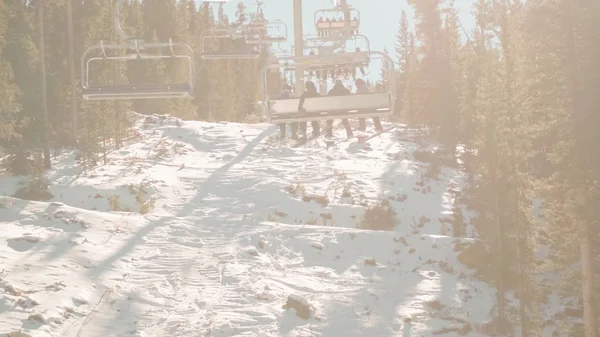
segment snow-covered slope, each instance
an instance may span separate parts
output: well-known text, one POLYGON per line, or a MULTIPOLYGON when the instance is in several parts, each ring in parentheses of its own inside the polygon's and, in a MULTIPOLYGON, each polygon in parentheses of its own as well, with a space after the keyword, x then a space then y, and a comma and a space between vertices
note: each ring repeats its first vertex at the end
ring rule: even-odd
POLYGON ((17 189, 18 179, 4 179, 0 192, 8 197, 0 198, 0 334, 21 330, 32 336, 475 336, 490 319, 494 293, 491 287, 471 276, 475 273, 459 262, 456 253, 471 240, 453 238, 451 222, 462 183, 459 169, 418 161, 414 157, 425 156, 432 147, 415 141, 416 137, 403 128, 384 134, 348 152, 349 141, 337 139, 334 145, 318 140, 298 148, 274 142, 275 128, 267 125, 217 124, 181 121, 171 117, 135 115, 136 124, 125 147, 108 154, 108 163, 84 172, 70 153, 57 158, 50 174, 52 202, 31 202, 9 197, 17 189), (394 231, 359 230, 389 221, 382 213, 364 211, 382 200, 396 211, 394 231))

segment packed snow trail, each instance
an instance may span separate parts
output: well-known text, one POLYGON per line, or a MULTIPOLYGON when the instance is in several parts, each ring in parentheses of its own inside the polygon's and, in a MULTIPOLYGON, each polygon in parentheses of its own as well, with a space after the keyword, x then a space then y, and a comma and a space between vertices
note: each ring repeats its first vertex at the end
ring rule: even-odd
MULTIPOLYGON (((460 174, 452 168, 438 167, 437 178, 431 178, 430 167, 411 158, 423 145, 397 139, 406 130, 380 135, 354 151, 345 151, 349 143, 342 140, 327 148, 320 139, 294 150, 285 144, 272 146, 275 127, 261 125, 219 124, 180 121, 169 117, 140 117, 134 129, 135 142, 108 155, 110 162, 85 174, 73 171, 74 163, 65 157, 51 173, 53 199, 66 205, 28 202, 4 198, 10 205, 0 209, 0 214, 14 230, 1 233, 8 240, 34 241, 26 251, 8 246, 1 248, 4 287, 21 291, 1 293, 0 326, 26 330, 32 336, 348 336, 404 336, 409 329, 414 337, 444 332, 443 336, 476 335, 477 326, 488 322, 494 293, 488 285, 469 276, 473 273, 457 261, 457 246, 468 241, 438 235, 452 231, 442 221, 454 211, 454 195, 460 188, 460 174), (367 203, 386 198, 397 210, 397 231, 368 231, 355 229, 367 203), (108 195, 119 194, 122 208, 139 209, 130 187, 143 182, 155 199, 153 211, 145 215, 109 211, 108 195), (310 319, 297 318, 294 309, 281 309, 289 295, 301 296, 312 306, 310 319), (11 312, 29 289, 28 297, 37 304, 11 312), (85 223, 75 231, 64 227, 66 213, 74 223, 85 223), (61 289, 50 292, 47 287, 62 281, 61 289)), ((13 194, 15 186, 5 185, 6 194, 13 194)))

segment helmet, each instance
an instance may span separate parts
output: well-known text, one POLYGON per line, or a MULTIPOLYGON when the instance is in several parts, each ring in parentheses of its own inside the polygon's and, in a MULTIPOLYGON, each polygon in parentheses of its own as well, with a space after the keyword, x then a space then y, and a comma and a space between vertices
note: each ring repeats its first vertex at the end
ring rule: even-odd
POLYGON ((311 89, 315 91, 316 91, 316 87, 314 83, 314 82, 311 81, 307 81, 305 84, 305 86, 307 90, 311 89))

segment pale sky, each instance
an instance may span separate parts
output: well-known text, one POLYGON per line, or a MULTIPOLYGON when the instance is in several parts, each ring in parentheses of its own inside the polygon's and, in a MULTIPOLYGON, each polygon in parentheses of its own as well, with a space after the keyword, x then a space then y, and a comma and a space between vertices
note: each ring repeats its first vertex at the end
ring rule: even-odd
MULTIPOLYGON (((386 45, 392 53, 394 44, 394 40, 398 27, 401 11, 405 10, 412 22, 412 11, 406 0, 348 0, 349 5, 359 10, 361 15, 361 23, 360 32, 368 37, 371 43, 372 49, 382 50, 386 45)), ((272 20, 283 20, 288 26, 288 40, 293 44, 293 21, 292 0, 263 0, 263 10, 267 19, 272 20)), ((314 34, 314 13, 319 9, 333 7, 333 0, 303 0, 303 26, 304 34, 314 34)), ((471 12, 473 0, 455 0, 455 5, 460 15, 461 22, 469 33, 473 25, 471 12)), ((224 7, 227 14, 232 18, 239 0, 230 0, 224 7)), ((249 12, 256 11, 256 0, 243 0, 249 12)), ((216 15, 217 3, 214 7, 216 15)))
MULTIPOLYGON (((399 22, 402 10, 406 11, 412 25, 413 18, 412 8, 408 5, 406 0, 347 0, 350 6, 359 10, 361 17, 360 33, 364 35, 370 40, 371 50, 383 51, 386 46, 390 54, 395 60, 395 37, 398 30, 399 22)), ((288 25, 288 43, 283 48, 288 50, 293 43, 293 0, 263 0, 263 11, 267 20, 282 20, 288 25)), ((312 35, 316 33, 314 26, 314 12, 320 9, 332 8, 335 0, 303 0, 303 33, 312 35)), ((462 26, 470 33, 474 25, 471 12, 474 0, 455 0, 455 6, 458 11, 462 26)), ((224 6, 225 12, 232 20, 238 2, 242 1, 246 4, 247 12, 255 12, 257 7, 257 0, 230 0, 224 6)), ((212 4, 215 15, 217 12, 218 4, 212 4)), ((203 0, 196 0, 199 4, 203 0)))

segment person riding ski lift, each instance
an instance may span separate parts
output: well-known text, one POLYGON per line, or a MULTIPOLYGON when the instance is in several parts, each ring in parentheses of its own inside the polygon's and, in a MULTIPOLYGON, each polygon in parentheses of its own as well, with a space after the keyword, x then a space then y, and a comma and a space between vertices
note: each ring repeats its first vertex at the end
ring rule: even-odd
MULTIPOLYGON (((355 82, 356 88, 356 94, 369 93, 370 91, 368 87, 366 82, 362 79, 358 78, 355 82)), ((375 125, 376 130, 380 132, 383 130, 380 119, 379 117, 373 117, 373 121, 375 125)), ((366 122, 365 118, 359 118, 359 130, 363 132, 366 131, 366 122)))
POLYGON ((288 99, 293 97, 291 84, 290 85, 286 83, 283 85, 283 89, 280 95, 280 98, 278 99, 288 99))
MULTIPOLYGON (((336 96, 351 95, 351 91, 346 88, 343 83, 341 79, 337 79, 332 89, 328 92, 327 96, 336 96)), ((342 122, 345 128, 348 138, 353 137, 353 132, 348 119, 344 118, 342 122)), ((332 137, 333 133, 333 120, 327 120, 326 135, 328 137, 332 137)))
MULTIPOLYGON (((307 81, 305 84, 306 90, 300 97, 300 99, 298 107, 298 111, 305 113, 306 111, 303 106, 304 102, 306 98, 319 97, 320 95, 317 90, 316 85, 311 81, 307 81)), ((313 137, 318 137, 320 134, 320 127, 318 121, 311 121, 312 129, 312 133, 313 137)), ((300 123, 300 130, 306 139, 307 127, 307 122, 305 121, 300 123)), ((292 138, 297 140, 297 123, 292 123, 292 138)))

